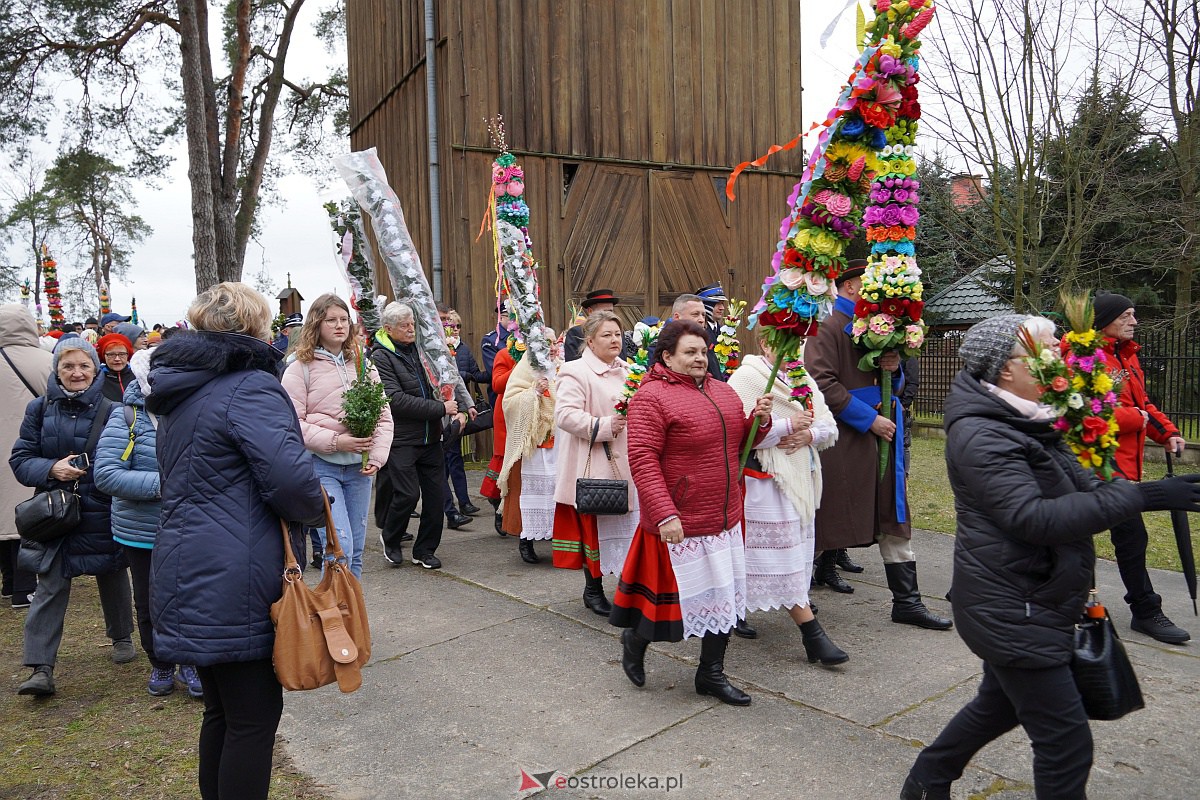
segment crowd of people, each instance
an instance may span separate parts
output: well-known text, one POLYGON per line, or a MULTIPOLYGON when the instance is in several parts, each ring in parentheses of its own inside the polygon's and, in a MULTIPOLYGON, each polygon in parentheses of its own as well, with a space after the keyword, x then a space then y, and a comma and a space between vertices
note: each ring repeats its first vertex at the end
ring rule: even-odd
MULTIPOLYGON (((284 320, 273 341, 268 301, 245 284, 221 283, 195 297, 183 324, 147 330, 116 313, 40 337, 27 307, 0 305, 0 391, 8 394, 0 423, 14 445, 0 488, 15 506, 35 490, 65 488, 79 496, 80 522, 69 535, 39 543, 0 530, 4 596, 26 614, 23 663, 32 671, 16 690, 23 695, 50 696, 73 577, 95 575, 114 662, 134 661, 133 630, 150 665, 146 691, 159 697, 180 688, 204 702, 198 783, 204 798, 265 797, 283 692, 272 667, 270 605, 280 595, 281 519, 291 527, 299 559, 319 571, 328 566, 325 496, 351 573, 361 577, 367 553, 367 514, 373 510, 386 564, 438 569, 443 529, 466 527, 477 514, 463 460, 463 437, 490 430, 493 454, 479 492, 491 503, 497 535, 515 539, 520 560, 539 564, 548 541, 554 568, 583 571, 582 604, 621 630, 621 668, 634 686, 645 686, 648 644, 701 638, 695 690, 735 706, 752 702, 723 672, 730 636, 757 637, 746 615, 783 609, 797 625, 806 661, 835 668, 852 658, 818 622, 812 587, 854 592, 841 573, 862 571, 848 551, 877 544, 891 592, 891 622, 959 633, 986 666, 978 695, 917 758, 902 797, 946 798, 970 757, 986 743, 1020 723, 1033 740, 1038 797, 1082 798, 1092 757, 1087 720, 1069 674, 1070 634, 1090 585, 1093 535, 1111 527, 1135 630, 1176 645, 1191 638, 1166 617, 1146 571, 1144 509, 1200 509, 1198 475, 1141 483, 1144 438, 1181 451, 1180 432, 1147 400, 1137 355, 1133 302, 1107 293, 1096 299, 1096 324, 1125 373, 1118 416, 1120 481, 1104 482, 1083 471, 1064 446, 1022 360, 1019 331, 1052 345, 1054 325, 1043 318, 1007 314, 972 327, 962 342, 963 367, 946 402, 947 461, 958 514, 951 620, 929 610, 920 594, 906 487, 905 414, 881 414, 878 373, 862 371, 848 331, 866 262, 853 262, 838 278, 835 313, 806 344, 803 387, 792 387, 759 330, 757 351, 727 371, 714 354, 727 299, 718 283, 677 297, 656 335, 641 386, 623 403, 630 363, 643 343, 622 328, 616 293, 600 288, 583 298, 583 314, 550 348, 548 365, 535 366, 502 298, 497 326, 483 337, 477 363, 453 308, 437 308, 461 381, 444 394, 424 355, 413 305, 395 301, 382 308, 380 330, 365 331, 344 299, 327 293, 284 320), (372 433, 354 436, 343 421, 345 398, 357 379, 380 383, 387 401, 372 433), (595 513, 579 489, 594 477, 625 483, 625 503, 614 513, 595 513), (881 476, 880 447, 891 455, 881 476)), ((914 369, 892 353, 880 361, 896 398, 912 397, 914 369)))

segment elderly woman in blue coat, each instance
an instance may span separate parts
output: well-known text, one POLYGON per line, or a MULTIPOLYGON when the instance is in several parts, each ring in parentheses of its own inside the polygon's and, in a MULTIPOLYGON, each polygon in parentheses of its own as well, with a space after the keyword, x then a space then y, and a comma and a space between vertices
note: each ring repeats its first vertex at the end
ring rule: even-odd
POLYGON ((19 483, 38 489, 73 488, 80 499, 81 520, 76 530, 47 544, 23 540, 18 558, 22 568, 38 574, 38 584, 24 626, 24 662, 34 673, 18 687, 18 694, 42 696, 55 694, 53 670, 61 641, 72 577, 95 574, 107 632, 114 645, 112 660, 122 664, 136 657, 131 640, 133 626, 129 582, 124 554, 112 538, 110 526, 110 498, 95 486, 92 469, 74 458, 86 452, 90 463, 111 402, 103 397, 99 360, 94 348, 79 336, 61 340, 55 349, 46 394, 29 402, 9 463, 19 483))
POLYGON ((151 558, 161 507, 160 475, 156 455, 156 431, 159 419, 145 410, 145 398, 151 391, 148 379, 150 350, 139 350, 130 359, 130 367, 135 378, 124 391, 124 402, 114 407, 96 448, 95 477, 97 487, 112 497, 112 538, 123 548, 130 567, 140 643, 152 666, 147 688, 150 695, 163 696, 173 693, 177 680, 195 699, 202 696, 201 682, 192 664, 178 665, 155 656, 149 605, 149 585, 151 558))
POLYGON ((315 526, 324 523, 324 497, 291 400, 279 382, 281 354, 269 345, 271 313, 265 297, 243 284, 226 282, 214 286, 195 298, 187 315, 196 332, 173 336, 152 354, 147 412, 159 415, 157 457, 162 478, 162 509, 151 563, 151 609, 156 659, 198 666, 205 707, 199 742, 199 790, 203 799, 267 797, 275 736, 282 711, 282 689, 272 666, 274 630, 269 614, 270 605, 280 598, 284 553, 279 520, 315 526))

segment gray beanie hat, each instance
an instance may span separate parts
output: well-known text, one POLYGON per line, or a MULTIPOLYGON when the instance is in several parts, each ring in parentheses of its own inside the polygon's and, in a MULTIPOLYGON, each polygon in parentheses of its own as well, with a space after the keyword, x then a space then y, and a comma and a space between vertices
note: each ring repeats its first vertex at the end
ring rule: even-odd
POLYGON ((964 362, 964 368, 972 377, 994 384, 1005 364, 1009 359, 1016 344, 1018 329, 1031 317, 1019 314, 1004 314, 983 320, 968 330, 958 351, 964 362))
POLYGON ((63 353, 72 350, 79 350, 86 353, 91 359, 98 374, 100 370, 100 362, 95 348, 86 339, 76 336, 61 338, 53 351, 52 369, 56 374, 58 367, 59 361, 63 353))
POLYGON ((116 325, 114 331, 126 337, 131 343, 135 345, 138 338, 145 334, 145 330, 140 326, 127 322, 116 325))

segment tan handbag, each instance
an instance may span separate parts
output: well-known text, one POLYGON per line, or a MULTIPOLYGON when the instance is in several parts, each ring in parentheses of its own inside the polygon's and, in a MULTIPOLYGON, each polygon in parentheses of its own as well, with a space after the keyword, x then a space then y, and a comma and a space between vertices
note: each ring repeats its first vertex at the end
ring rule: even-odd
POLYGON ((368 620, 361 585, 351 572, 334 526, 327 494, 325 498, 327 553, 334 557, 332 561, 326 561, 324 575, 314 590, 307 586, 291 545, 287 524, 281 521, 285 558, 282 597, 271 606, 270 615, 276 630, 273 659, 276 676, 287 690, 310 690, 336 682, 343 693, 353 692, 361 686, 361 669, 370 657, 371 644, 368 620))

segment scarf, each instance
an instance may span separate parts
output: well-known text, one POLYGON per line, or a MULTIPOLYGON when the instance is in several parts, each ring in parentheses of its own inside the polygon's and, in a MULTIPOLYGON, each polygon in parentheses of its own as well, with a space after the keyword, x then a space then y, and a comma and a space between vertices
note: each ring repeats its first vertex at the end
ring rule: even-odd
MULTIPOLYGON (((778 446, 757 450, 756 454, 765 471, 771 473, 778 488, 796 509, 803 520, 811 522, 819 505, 823 487, 821 465, 815 446, 809 445, 789 455, 778 446)), ((730 378, 728 385, 737 392, 747 413, 754 407, 757 398, 763 395, 772 366, 762 356, 748 356, 730 378)), ((777 377, 771 391, 773 418, 794 419, 805 409, 802 403, 791 400, 791 386, 782 371, 777 377)), ((805 382, 812 390, 811 398, 815 424, 822 419, 834 420, 812 376, 805 376, 805 382)), ((821 449, 832 446, 836 441, 836 435, 823 443, 821 449)))
POLYGON ((503 411, 508 432, 502 465, 497 481, 503 495, 507 493, 507 480, 512 467, 521 459, 530 454, 553 433, 555 396, 554 381, 550 380, 549 397, 543 395, 532 388, 540 376, 532 367, 530 360, 522 359, 511 372, 503 397, 503 411))

